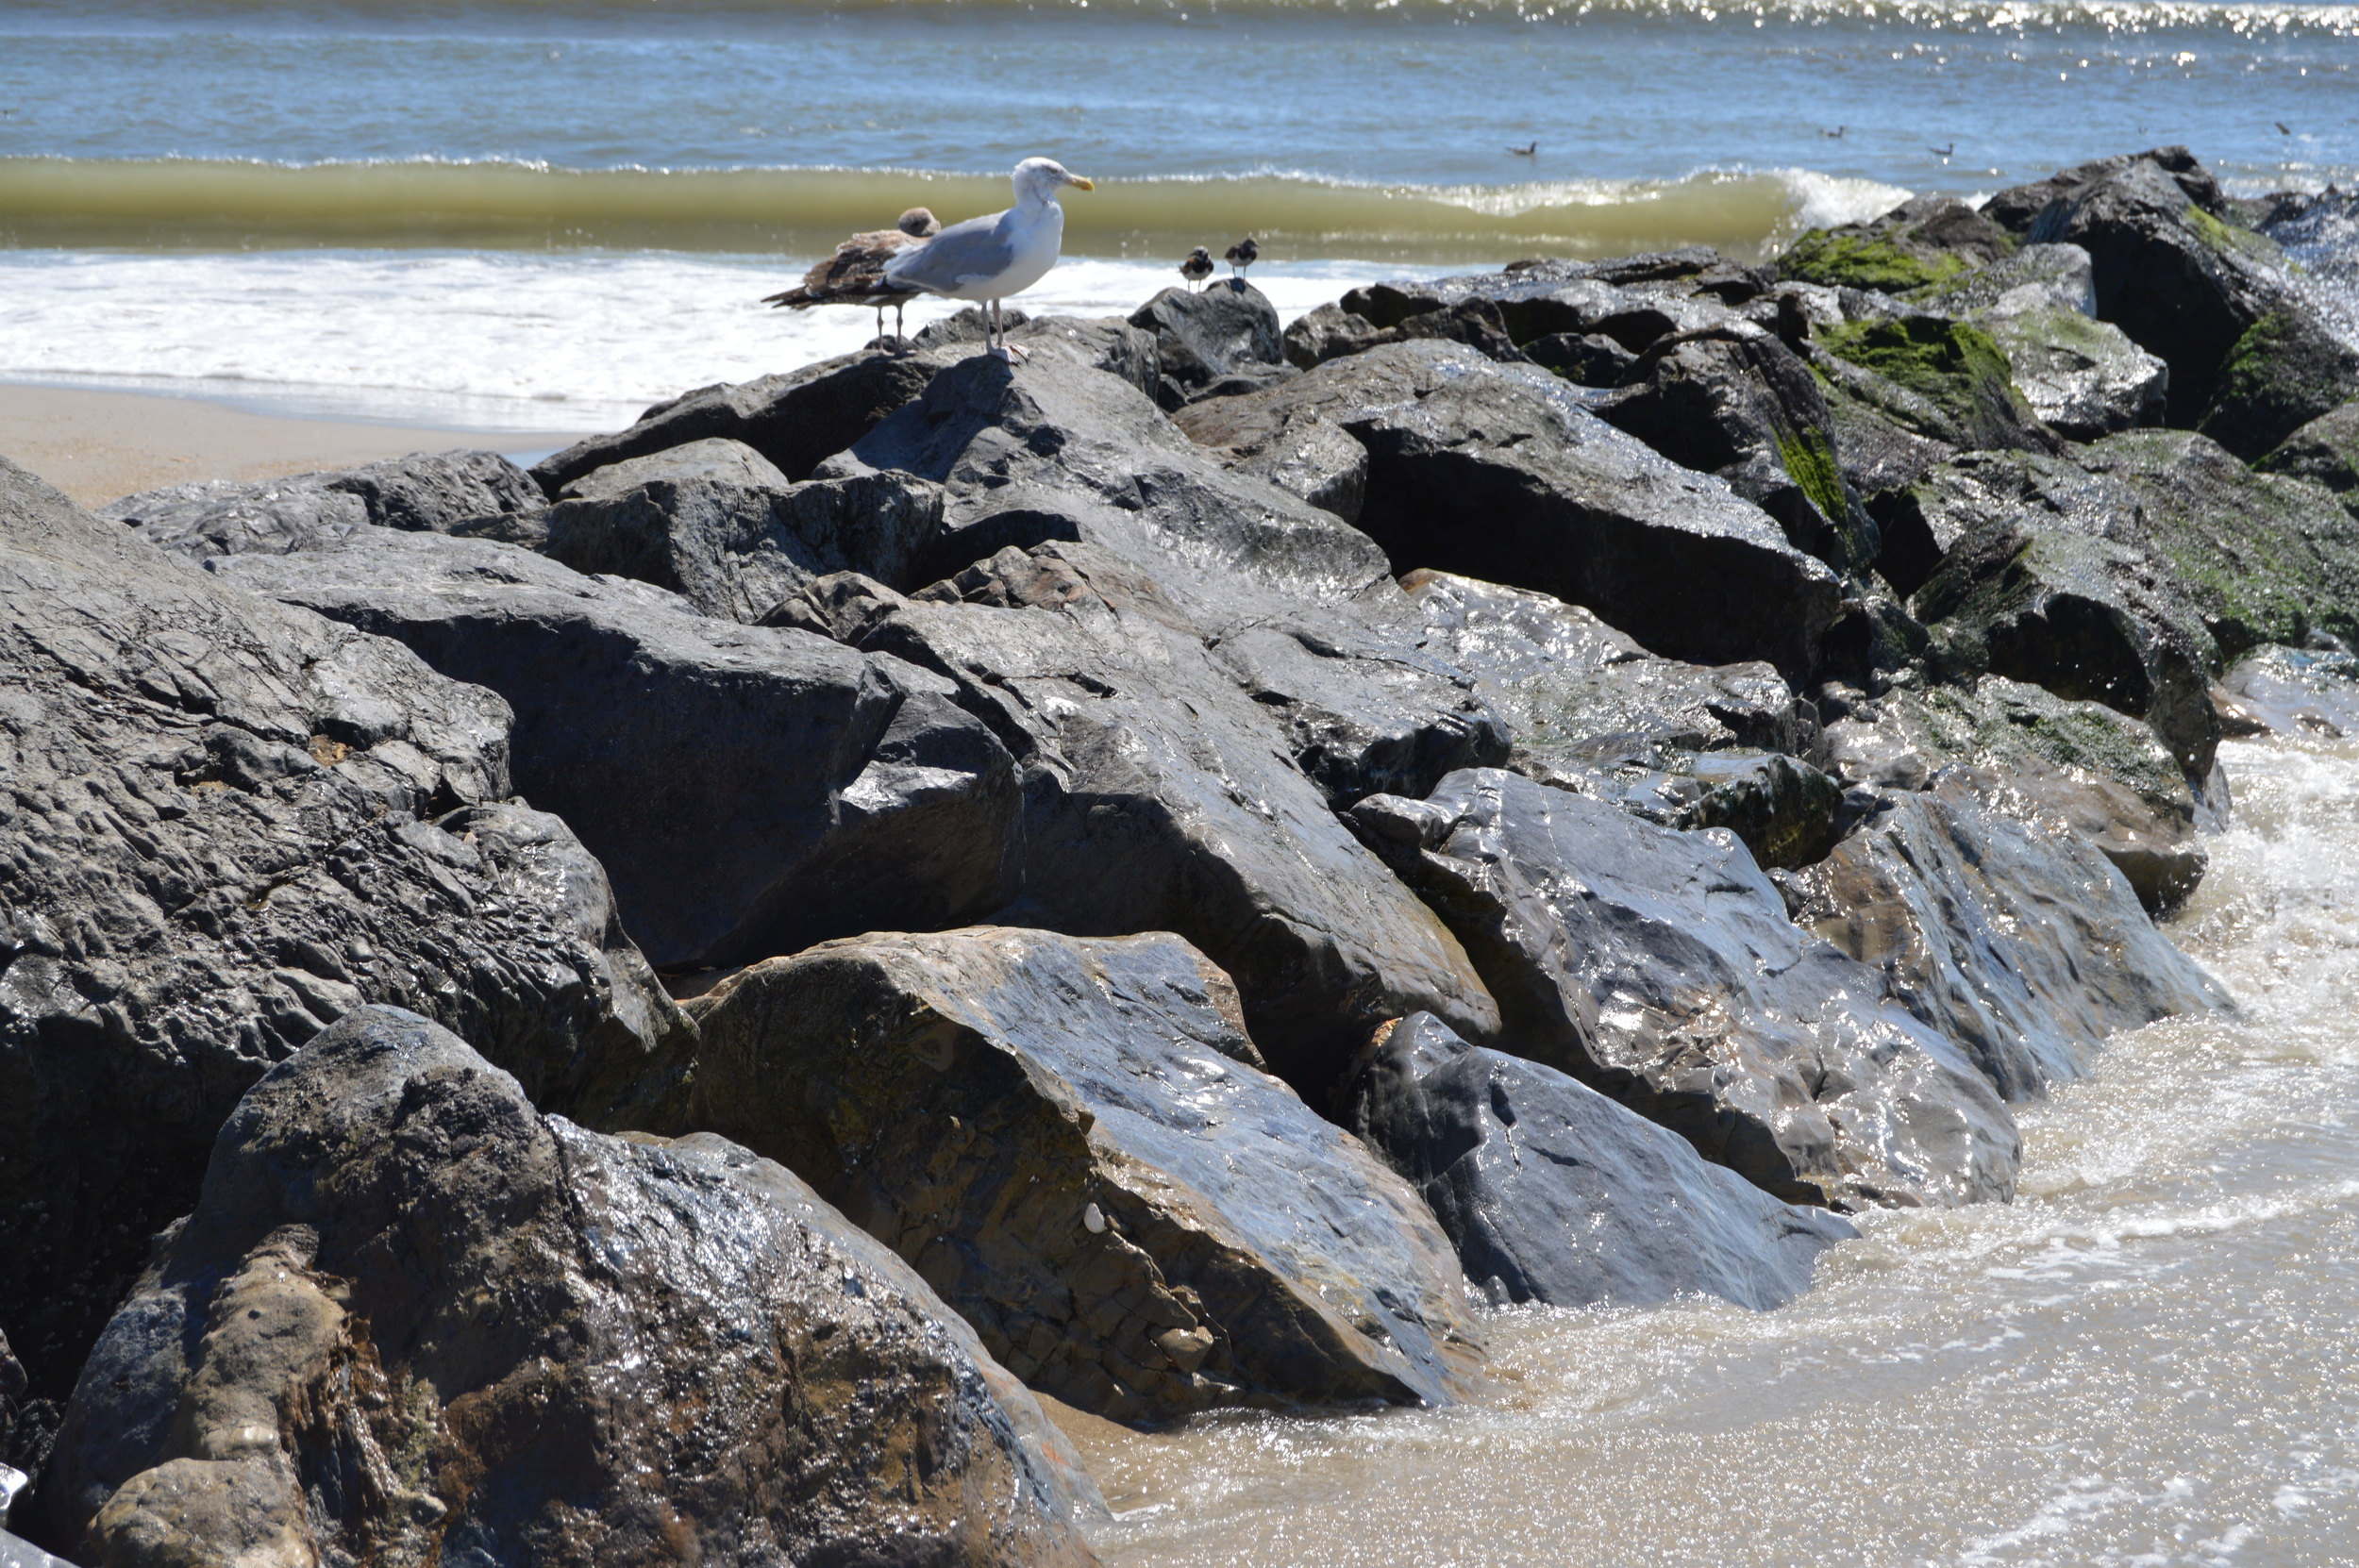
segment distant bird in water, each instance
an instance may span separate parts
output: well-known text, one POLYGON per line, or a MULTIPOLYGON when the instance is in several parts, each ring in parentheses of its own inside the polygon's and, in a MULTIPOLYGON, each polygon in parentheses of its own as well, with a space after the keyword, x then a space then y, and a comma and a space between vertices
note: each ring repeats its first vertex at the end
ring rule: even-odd
POLYGON ((1207 247, 1199 245, 1194 248, 1187 259, 1180 265, 1179 270, 1193 291, 1213 275, 1214 265, 1207 247))
POLYGON ((1058 263, 1064 216, 1055 192, 1064 185, 1090 192, 1095 185, 1049 158, 1029 158, 1019 163, 1011 175, 1015 202, 1012 209, 954 224, 920 245, 897 253, 885 264, 884 278, 889 286, 987 304, 986 333, 988 351, 1012 363, 1029 356, 1006 343, 999 302, 1039 282, 1058 263))
POLYGON ((1847 134, 1848 125, 1839 125, 1838 126, 1831 130, 1821 127, 1820 134, 1824 137, 1833 139, 1841 139, 1847 134))
POLYGON ((1507 149, 1511 154, 1527 157, 1536 157, 1538 144, 1536 140, 1530 143, 1522 146, 1510 145, 1507 149))
POLYGON ((798 287, 763 298, 772 307, 803 309, 822 305, 864 305, 876 308, 878 336, 882 337, 882 310, 888 303, 895 309, 895 341, 901 337, 902 311, 915 292, 887 284, 884 275, 886 263, 902 251, 914 247, 940 231, 941 225, 926 208, 912 208, 901 215, 895 229, 859 233, 840 244, 831 258, 811 268, 798 287))
POLYGON ((2273 122, 2282 135, 2289 136, 2293 134, 2288 126, 2284 122, 2273 122))
POLYGON ((1947 160, 1954 155, 1954 138, 1949 143, 1941 148, 1928 148, 1929 152, 1947 160))
POLYGON ((1258 246, 1254 239, 1249 236, 1226 250, 1225 259, 1232 267, 1232 277, 1242 286, 1243 273, 1259 258, 1258 246))

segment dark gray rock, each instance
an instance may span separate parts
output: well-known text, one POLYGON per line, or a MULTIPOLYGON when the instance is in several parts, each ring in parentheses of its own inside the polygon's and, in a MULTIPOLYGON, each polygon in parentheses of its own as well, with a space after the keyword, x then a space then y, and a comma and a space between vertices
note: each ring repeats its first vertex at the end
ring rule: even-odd
POLYGON ((422 453, 319 475, 326 489, 359 496, 366 508, 370 524, 410 531, 450 532, 484 519, 536 511, 543 504, 542 492, 529 475, 501 455, 486 451, 453 450, 437 454, 422 453))
POLYGON ((1348 292, 1340 303, 1341 311, 1366 319, 1380 329, 1414 335, 1409 329, 1411 322, 1494 309, 1509 341, 1518 347, 1550 336, 1604 336, 1637 355, 1666 335, 1724 327, 1733 313, 1719 298, 1689 292, 1690 272, 1647 276, 1654 270, 1642 266, 1632 272, 1612 273, 1606 265, 1451 277, 1429 281, 1375 284, 1348 292))
POLYGON ((1705 1162, 1686 1142, 1567 1076, 1546 1066, 1468 1044, 1430 1015, 1419 1013, 1386 1026, 1337 1095, 1345 1123, 1417 1189, 1455 1243, 1464 1274, 1497 1302, 1644 1308, 1683 1295, 1714 1295, 1757 1309, 1774 1309, 1807 1291, 1815 1256, 1827 1246, 1859 1234, 1849 1224, 1825 1211, 1779 1202, 1725 1168, 1705 1162))
POLYGON ((55 1531, 102 1563, 405 1560, 773 1563, 780 1560, 1085 1564, 1095 1561, 1075 1519, 1096 1497, 1055 1428, 916 1276, 781 1168, 717 1139, 621 1141, 538 1113, 518 1083, 424 1017, 376 1007, 358 1010, 253 1087, 220 1133, 194 1213, 167 1234, 78 1384, 45 1492, 55 1531))
POLYGON ((2250 653, 2223 677, 2223 684, 2244 709, 2269 730, 2279 734, 2337 740, 2359 734, 2359 659, 2348 651, 2267 647, 2250 653))
POLYGON ((1284 344, 1277 309, 1259 290, 1243 283, 1233 287, 1223 281, 1198 292, 1180 288, 1165 288, 1128 318, 1130 325, 1153 334, 1162 375, 1180 400, 1249 368, 1284 364, 1284 344))
POLYGON ((1299 369, 1310 370, 1330 359, 1359 353, 1389 340, 1385 329, 1334 303, 1326 303, 1304 314, 1285 329, 1282 348, 1288 361, 1299 369))
POLYGON ((2314 421, 2359 398, 2359 344, 2349 326, 2337 323, 2297 288, 2290 287, 2233 345, 2219 367, 2217 388, 2197 428, 2247 460, 2257 460, 2314 421))
MULTIPOLYGON (((621 931, 602 871, 559 821, 510 802, 509 708, 495 693, 443 677, 400 644, 242 592, 87 515, 24 472, 0 462, 0 1315, 41 1398, 60 1397, 157 1228, 189 1207, 214 1131, 247 1085, 364 1000, 407 1005, 469 1032, 549 1108, 601 1126, 644 1125, 666 1114, 693 1051, 694 1034, 621 931)), ((368 530, 386 539, 448 545, 441 536, 368 530)))
POLYGON ((608 867, 626 925, 660 968, 740 963, 855 930, 958 925, 1006 900, 1018 854, 1018 783, 1008 755, 982 726, 958 709, 945 682, 890 659, 868 659, 807 634, 721 623, 650 587, 588 578, 520 550, 476 541, 381 532, 332 552, 222 562, 228 581, 400 641, 443 674, 491 686, 514 709, 513 782, 529 799, 562 815, 608 867))
MULTIPOLYGON (((981 354, 980 332, 975 322, 953 319, 920 333, 914 352, 862 351, 752 381, 702 388, 651 408, 625 431, 590 438, 534 464, 531 475, 553 499, 570 482, 598 468, 710 438, 738 440, 760 453, 792 480, 807 479, 823 460, 852 446, 888 415, 916 398, 942 369, 981 354)), ((1011 314, 1010 339, 1042 359, 1105 370, 1152 396, 1161 377, 1154 338, 1124 322, 1055 317, 1023 320, 1011 314)))
POLYGON ((256 551, 267 553, 321 548, 363 525, 446 533, 508 525, 527 526, 544 503, 530 477, 497 453, 456 450, 438 454, 419 453, 350 470, 306 473, 257 483, 208 482, 169 487, 122 498, 98 509, 97 516, 127 523, 157 546, 194 559, 256 551))
POLYGON ((1496 1027, 1497 1012, 1454 939, 1336 820, 1334 809, 1378 788, 1426 787, 1464 758, 1502 758, 1507 736, 1464 678, 1399 638, 1309 605, 1279 603, 1204 627, 1146 573, 1112 554, 1076 543, 1003 554, 911 600, 858 578, 829 579, 804 595, 805 622, 858 648, 895 655, 941 674, 1016 756, 1025 782, 1023 894, 995 919, 1087 937, 1168 929, 1187 939, 1236 979, 1253 1033, 1268 1043, 1273 1069, 1308 1093, 1321 1093, 1378 1021, 1428 1008, 1480 1037, 1496 1027))
POLYGON ((1777 260, 1777 273, 1782 279, 1900 294, 1921 290, 2003 259, 2015 248, 2013 239, 1990 219, 1952 196, 1920 195, 1875 220, 1810 231, 1797 237, 1777 260))
POLYGON ((1814 364, 1855 396, 1919 437, 1964 449, 2061 450, 2060 439, 2038 424, 2015 377, 2008 356, 1989 332, 1966 320, 1914 309, 1891 314, 1870 315, 1813 331, 1814 364), (1842 362, 1849 373, 1833 372, 1831 362, 1842 362))
MULTIPOLYGON (((1886 994, 1963 1050, 2009 1101, 2039 1097, 2049 1085, 2079 1078, 2105 1036, 2180 1013, 2227 1007, 2227 995, 2151 926, 2127 879, 2090 843, 2074 834, 1987 810, 1964 780, 1946 777, 1927 792, 1905 795, 1787 883, 1801 893, 1795 920, 1882 976, 1886 994)), ((1983 789, 2004 790, 2006 781, 1993 778, 1983 789)))
POLYGON ((2178 595, 2194 609, 2223 660, 2264 643, 2299 645, 2319 631, 2344 639, 2359 638, 2359 519, 2337 506, 2334 493, 2313 481, 2282 474, 2259 474, 2201 435, 2177 431, 2140 431, 2109 438, 2076 455, 2083 467, 2136 492, 2135 537, 2173 576, 2178 595))
POLYGON ((706 1030, 696 1110, 702 1123, 791 1166, 933 1283, 1009 1368, 1059 1399, 1119 1420, 1154 1421, 1225 1405, 1341 1402, 1447 1403, 1477 1369, 1480 1341, 1448 1242, 1405 1184, 1262 1068, 1230 979, 1188 943, 1164 933, 1095 940, 990 926, 935 936, 878 935, 838 942, 741 972, 692 1005, 706 1030))
POLYGON ((1598 388, 1610 388, 1619 385, 1638 357, 1615 340, 1599 333, 1581 334, 1566 332, 1539 337, 1524 346, 1525 355, 1532 362, 1577 384, 1598 388))
POLYGON ((2303 425, 2254 466, 2270 473, 2315 481, 2335 494, 2346 508, 2359 514, 2359 400, 2354 400, 2303 425))
POLYGON ((1501 1008, 1500 1047, 1572 1075, 1688 1139, 1704 1155, 1784 1200, 1849 1208, 1879 1203, 1948 1205, 2008 1197, 2013 1191, 2019 1139, 2006 1109, 1956 1046, 1880 997, 1875 974, 1791 924, 1781 895, 1732 834, 1658 828, 1607 804, 1487 769, 1450 776, 1424 801, 1380 795, 1352 808, 1353 822, 1455 930, 1501 1008))
POLYGON ((937 487, 903 475, 879 475, 793 484, 744 443, 715 438, 602 468, 568 485, 547 514, 543 553, 580 573, 627 575, 679 593, 706 614, 752 624, 817 576, 855 569, 896 587, 915 587, 916 567, 942 527, 943 495, 937 487))
POLYGON ((1982 214, 2016 237, 2028 237, 2036 221, 2052 205, 2147 162, 2174 182, 2193 205, 2215 216, 2226 216, 2231 206, 2215 179, 2184 146, 2174 145, 2093 160, 2060 172, 2047 179, 1999 191, 1982 206, 1982 214))
POLYGON ((1917 296, 1916 302, 1932 310, 1958 316, 1974 316, 1995 310, 2058 309, 2094 319, 2097 309, 2093 264, 2087 252, 2074 244, 2026 244, 1977 270, 1965 273, 1917 296))
POLYGON ((2167 406, 2168 366, 2111 323, 2098 321, 2093 266, 2086 251, 2070 244, 2035 244, 1941 290, 1927 301, 1928 308, 1966 315, 1989 333, 2007 356, 2017 386, 2037 419, 2070 440, 2086 441, 2135 425, 2160 424, 2167 406))

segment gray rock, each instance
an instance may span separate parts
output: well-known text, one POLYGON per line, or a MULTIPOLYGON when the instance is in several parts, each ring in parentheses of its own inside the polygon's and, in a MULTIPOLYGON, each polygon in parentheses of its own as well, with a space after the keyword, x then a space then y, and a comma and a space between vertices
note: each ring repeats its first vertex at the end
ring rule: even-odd
MULTIPOLYGON (((674 1102, 694 1037, 621 930, 601 870, 560 822, 502 799, 510 793, 510 709, 495 693, 443 677, 400 644, 243 593, 85 514, 23 471, 0 462, 0 1315, 41 1398, 60 1397, 157 1228, 189 1207, 214 1131, 248 1084, 362 1001, 398 1003, 465 1029, 550 1108, 599 1126, 645 1125, 674 1102)), ((448 545, 441 536, 368 530, 393 540, 448 545)))
POLYGON ((2051 205, 2143 163, 2150 163, 2174 182, 2193 205, 2215 216, 2225 215, 2231 209, 2217 183, 2186 147, 2175 145, 2093 160, 2061 172, 2044 180, 1999 191, 1981 207, 1983 215, 2013 235, 2027 237, 2037 220, 2051 205))
POLYGON ((2150 925, 2127 879, 2080 836, 1987 810, 1965 781, 1946 776, 1928 792, 1900 797, 1816 864, 1794 874, 1787 886, 1801 892, 1796 921, 1882 976, 1886 994, 1963 1050, 2009 1101, 2039 1097, 2049 1085, 2080 1077, 2105 1036, 2177 1014, 2229 1006, 2227 995, 2150 925))
POLYGON ((1919 296, 1917 301, 1932 310, 1970 317, 1992 311, 2006 313, 2048 309, 2066 311, 2093 319, 2098 311, 2093 263, 2087 252, 2074 244, 2027 244, 1976 270, 1960 275, 1919 296))
POLYGON ((1608 389, 1619 385, 1638 357, 1615 340, 1601 333, 1562 333, 1551 334, 1533 340, 1523 348, 1531 361, 1579 385, 1608 389))
POLYGON ((2264 647, 2250 653, 2227 673, 2222 683, 2245 709, 2277 734, 2336 740, 2359 734, 2359 659, 2347 651, 2264 647))
POLYGON ((2274 474, 2313 480, 2334 492, 2347 509, 2359 514, 2359 400, 2353 400, 2300 427, 2254 466, 2274 474))
POLYGON ((2071 440, 2085 441, 2135 426, 2160 424, 2167 402, 2168 365, 2132 342, 2118 327, 2052 305, 2018 306, 2011 294, 1976 317, 2008 356, 2016 383, 2038 420, 2071 440))
MULTIPOLYGON (((590 438, 534 464, 531 475, 553 499, 568 484, 598 468, 710 438, 729 438, 752 447, 792 480, 808 479, 823 460, 852 446, 887 416, 917 397, 941 370, 980 354, 979 332, 955 319, 926 329, 913 352, 862 351, 752 381, 702 388, 649 409, 625 431, 590 438)), ((1061 316, 1024 320, 1012 315, 1009 339, 1043 359, 1103 369, 1151 395, 1159 384, 1160 372, 1153 336, 1119 321, 1083 321, 1061 316)))
POLYGON ((1782 279, 1901 294, 1923 289, 2003 259, 2015 246, 2009 235, 1989 219, 1953 197, 1923 194, 1874 220, 1803 232, 1778 259, 1777 273, 1782 279))
POLYGON ((1385 329, 1332 302, 1316 307, 1284 329, 1283 351, 1288 361, 1306 372, 1330 359, 1362 352, 1389 340, 1385 329))
POLYGON ((1356 522, 1364 504, 1368 465, 1367 452, 1345 431, 1309 409, 1297 409, 1248 432, 1229 425, 1216 405, 1199 404, 1180 410, 1175 422, 1193 438, 1198 426, 1230 435, 1242 443, 1221 447, 1218 454, 1232 471, 1263 480, 1350 523, 1356 522))
POLYGON ((451 532, 486 519, 537 511, 544 502, 539 489, 528 475, 501 455, 487 451, 453 450, 437 454, 422 453, 319 475, 326 489, 358 496, 365 504, 371 525, 412 531, 451 532))
POLYGON ((1989 332, 1970 321, 1914 309, 1861 315, 1840 325, 1815 329, 1813 364, 1852 395, 1921 438, 1963 449, 2061 450, 2059 437, 2039 425, 2016 378, 2005 351, 1989 332))
POLYGON ((491 686, 514 709, 514 786, 570 823, 611 876, 624 922, 659 968, 736 964, 855 930, 959 925, 1011 896, 1021 803, 1009 756, 982 726, 958 709, 945 682, 892 659, 868 659, 805 633, 731 625, 697 613, 681 599, 632 582, 591 579, 520 550, 481 542, 381 532, 334 552, 221 562, 227 581, 401 641, 443 674, 491 686))
POLYGON ((1405 1184, 1262 1069, 1230 979, 1184 941, 1160 933, 1092 941, 991 926, 933 936, 878 935, 838 942, 741 972, 693 1005, 705 1029, 697 1107, 702 1123, 793 1167, 930 1281, 1009 1368, 1059 1399, 1119 1420, 1155 1421, 1222 1405, 1342 1402, 1447 1403, 1477 1369, 1480 1341, 1447 1240, 1405 1184))
POLYGON ((616 1140, 537 1112, 519 1084, 447 1032, 400 1009, 360 1009, 253 1087, 220 1134, 194 1213, 171 1231, 92 1355, 62 1432, 46 1498, 55 1529, 100 1562, 384 1560, 668 1562, 914 1561, 1079 1565, 1095 1561, 1075 1519, 1095 1494, 1039 1409, 915 1275, 781 1168, 715 1138, 616 1140))
POLYGON ((1645 1308, 1682 1295, 1715 1295, 1758 1310, 1779 1307, 1807 1290, 1816 1254, 1858 1231, 1830 1212, 1782 1203, 1726 1169, 1705 1162, 1686 1142, 1554 1069, 1465 1043, 1428 1013, 1387 1026, 1338 1094, 1347 1125, 1417 1189, 1454 1243, 1466 1276, 1497 1302, 1645 1308))
POLYGON ((1409 323, 1484 308, 1495 310, 1509 341, 1519 346, 1551 336, 1604 336, 1637 355, 1670 334, 1714 329, 1728 325, 1733 313, 1719 298, 1690 292, 1691 271, 1653 276, 1643 264, 1632 272, 1614 273, 1611 264, 1459 276, 1428 281, 1374 284, 1349 292, 1341 300, 1341 310, 1408 337, 1409 323))
POLYGON ((97 516, 127 523, 157 546, 195 559, 257 551, 267 553, 321 548, 363 525, 443 532, 527 525, 543 504, 539 491, 524 472, 494 452, 456 450, 438 454, 419 453, 350 470, 306 473, 257 483, 208 482, 169 487, 119 499, 98 509, 97 516))
POLYGON ((1989 1086, 1951 1043, 1884 1001, 1875 974, 1790 923, 1782 897, 1732 833, 1669 831, 1597 801, 1487 769, 1451 775, 1424 801, 1380 795, 1352 808, 1352 821, 1456 931, 1501 1008, 1500 1047, 1570 1074, 1690 1140, 1700 1153, 1787 1201, 1851 1208, 1877 1203, 1949 1205, 2009 1197, 2019 1146, 2013 1120, 1989 1086))
POLYGON ((1454 939, 1335 819, 1335 808, 1379 788, 1426 787, 1464 758, 1504 756, 1505 728, 1441 662, 1315 606, 1278 604, 1205 627, 1144 571, 1109 553, 1076 544, 1008 552, 912 600, 858 578, 829 579, 804 596, 806 622, 858 648, 894 655, 941 674, 1015 754, 1025 780, 1023 893, 996 920, 1089 937, 1163 929, 1182 935, 1235 978, 1253 1034, 1268 1043, 1273 1069, 1308 1093, 1321 1093, 1378 1021, 1425 1008, 1481 1036, 1496 1028, 1497 1012, 1454 939))
POLYGON ((706 614, 752 624, 817 576, 854 569, 898 587, 913 587, 918 563, 941 528, 944 495, 936 486, 900 475, 864 475, 849 479, 789 483, 766 459, 740 442, 714 438, 602 468, 568 485, 547 513, 543 553, 580 573, 627 575, 679 593, 706 614))
POLYGON ((72 1563, 42 1551, 18 1537, 0 1529, 0 1568, 75 1568, 72 1563))
POLYGON ((1182 399, 1244 370, 1284 364, 1284 343, 1276 309, 1260 291, 1241 281, 1233 287, 1225 280, 1200 292, 1167 287, 1129 317, 1129 325, 1153 333, 1162 376, 1182 399))

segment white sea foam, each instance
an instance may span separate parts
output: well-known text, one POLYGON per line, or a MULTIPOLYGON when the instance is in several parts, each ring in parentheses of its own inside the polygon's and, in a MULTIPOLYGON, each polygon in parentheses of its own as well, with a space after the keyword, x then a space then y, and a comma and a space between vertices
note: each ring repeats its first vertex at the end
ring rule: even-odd
MULTIPOLYGON (((0 379, 139 388, 226 397, 276 409, 494 430, 598 429, 627 422, 647 404, 699 385, 750 378, 854 349, 874 334, 868 309, 776 310, 759 299, 797 280, 798 267, 772 259, 658 254, 365 251, 288 251, 203 256, 0 250, 0 379)), ((1171 262, 1071 259, 1012 305, 1035 313, 1127 314, 1175 277, 1171 262)), ((1420 272, 1370 262, 1323 261, 1256 269, 1253 279, 1287 321, 1363 282, 1420 272)), ((960 308, 948 301, 920 301, 906 312, 912 331, 960 308)))

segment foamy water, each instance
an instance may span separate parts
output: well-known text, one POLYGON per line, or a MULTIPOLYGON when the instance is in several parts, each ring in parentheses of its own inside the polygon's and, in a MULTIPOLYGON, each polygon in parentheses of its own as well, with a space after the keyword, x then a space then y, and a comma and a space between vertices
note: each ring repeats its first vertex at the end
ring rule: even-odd
POLYGON ((1122 1516, 1102 1543, 1110 1564, 1161 1564, 1809 1565, 2327 1565, 2359 1558, 2359 750, 2229 746, 2238 826, 2215 842, 2213 874, 2172 933, 2239 996, 2241 1015, 2170 1022, 2114 1041, 2095 1076, 2026 1110, 2022 1195, 2016 1204, 1943 1214, 1871 1213, 1863 1239, 1825 1254, 1813 1294, 1767 1316, 1714 1304, 1644 1312, 1517 1311, 1495 1322, 1496 1398, 1465 1409, 1304 1421, 1246 1415, 1094 1447, 1089 1459, 1122 1516))

